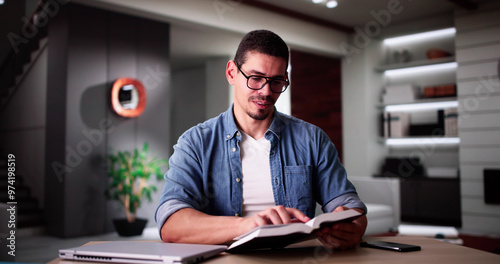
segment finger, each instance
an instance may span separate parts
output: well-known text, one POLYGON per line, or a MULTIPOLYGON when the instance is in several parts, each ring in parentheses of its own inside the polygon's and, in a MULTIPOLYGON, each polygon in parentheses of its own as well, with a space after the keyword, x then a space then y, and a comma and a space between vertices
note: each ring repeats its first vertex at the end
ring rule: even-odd
POLYGON ((330 239, 348 240, 348 237, 349 239, 351 233, 343 231, 344 230, 336 230, 333 228, 326 228, 322 230, 321 231, 321 236, 322 236, 326 239, 330 239))
POLYGON ((332 237, 328 234, 318 235, 318 240, 323 243, 323 245, 330 249, 338 249, 343 248, 342 241, 338 239, 332 237))
POLYGON ((342 230, 333 230, 327 234, 330 236, 330 237, 344 241, 348 241, 353 237, 353 233, 344 231, 342 230))
POLYGON ((287 224, 293 222, 291 221, 292 217, 288 209, 292 209, 290 208, 286 208, 283 206, 279 206, 275 207, 275 210, 279 216, 282 223, 287 224))
POLYGON ((351 232, 342 230, 342 229, 337 230, 333 227, 330 228, 324 228, 319 231, 321 232, 318 232, 318 236, 322 237, 322 239, 337 247, 343 248, 347 245, 351 243, 349 242, 355 240, 355 234, 351 232))
POLYGON ((350 248, 354 246, 359 243, 361 239, 361 235, 355 232, 356 229, 354 224, 348 223, 341 224, 337 224, 331 227, 325 227, 319 230, 317 234, 318 239, 324 243, 326 247, 333 249, 345 249, 350 248))
POLYGON ((345 206, 340 206, 336 208, 333 212, 336 212, 348 210, 349 208, 345 206))
POLYGON ((266 216, 269 222, 269 224, 273 224, 275 225, 282 224, 284 223, 281 216, 276 210, 277 209, 271 208, 266 212, 266 216))
POLYGON ((255 215, 253 218, 254 221, 257 226, 263 226, 268 224, 268 223, 263 217, 259 215, 255 215))
POLYGON ((354 233, 356 231, 356 227, 354 224, 350 223, 339 223, 332 225, 332 230, 341 231, 350 233, 354 233))
POLYGON ((285 208, 288 213, 289 216, 299 220, 302 222, 306 222, 312 219, 310 219, 310 218, 299 210, 294 208, 285 208))

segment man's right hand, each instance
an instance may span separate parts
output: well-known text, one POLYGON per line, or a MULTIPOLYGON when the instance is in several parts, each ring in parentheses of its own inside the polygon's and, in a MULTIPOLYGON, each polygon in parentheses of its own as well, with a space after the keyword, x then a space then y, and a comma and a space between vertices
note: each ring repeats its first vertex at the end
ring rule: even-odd
POLYGON ((300 211, 298 209, 281 206, 270 207, 248 218, 245 222, 244 230, 247 230, 243 233, 245 233, 249 231, 258 226, 271 225, 286 224, 294 222, 306 222, 310 220, 310 218, 300 211))
POLYGON ((186 243, 209 244, 222 244, 227 242, 238 236, 246 233, 258 226, 283 224, 295 222, 306 222, 311 219, 297 209, 280 206, 272 206, 250 217, 218 216, 214 216, 206 214, 191 208, 185 208, 178 211, 171 215, 164 224, 161 229, 161 235, 164 242, 186 243))

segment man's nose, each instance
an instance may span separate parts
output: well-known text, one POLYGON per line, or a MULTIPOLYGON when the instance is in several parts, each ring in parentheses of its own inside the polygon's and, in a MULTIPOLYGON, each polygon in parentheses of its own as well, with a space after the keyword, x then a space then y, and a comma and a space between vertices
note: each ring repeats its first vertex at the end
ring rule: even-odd
POLYGON ((270 82, 266 82, 263 88, 258 91, 262 94, 269 95, 271 95, 273 93, 271 89, 271 84, 270 82))

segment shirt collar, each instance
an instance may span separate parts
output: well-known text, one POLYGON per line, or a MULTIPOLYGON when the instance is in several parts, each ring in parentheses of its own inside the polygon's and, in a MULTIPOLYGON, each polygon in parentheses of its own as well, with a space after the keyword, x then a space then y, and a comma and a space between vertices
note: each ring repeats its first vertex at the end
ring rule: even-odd
POLYGON ((275 106, 274 108, 274 113, 273 120, 270 127, 266 133, 266 134, 271 133, 275 135, 278 139, 280 139, 282 135, 282 131, 283 125, 282 116, 283 114, 278 111, 277 110, 275 106))
POLYGON ((231 104, 231 105, 228 109, 225 114, 225 118, 224 123, 225 127, 225 131, 224 135, 226 140, 229 140, 233 138, 237 135, 239 131, 234 120, 233 108, 233 104, 231 104))

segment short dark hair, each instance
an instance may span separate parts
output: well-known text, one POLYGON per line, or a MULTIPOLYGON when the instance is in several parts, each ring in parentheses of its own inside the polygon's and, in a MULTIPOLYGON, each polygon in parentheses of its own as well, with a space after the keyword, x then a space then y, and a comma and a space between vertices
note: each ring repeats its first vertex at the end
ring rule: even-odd
POLYGON ((288 47, 281 37, 274 33, 268 30, 256 30, 248 33, 244 36, 239 45, 234 58, 234 62, 239 66, 243 65, 246 61, 246 56, 248 52, 254 51, 268 55, 285 59, 285 60, 288 65, 289 56, 289 52, 288 47))

